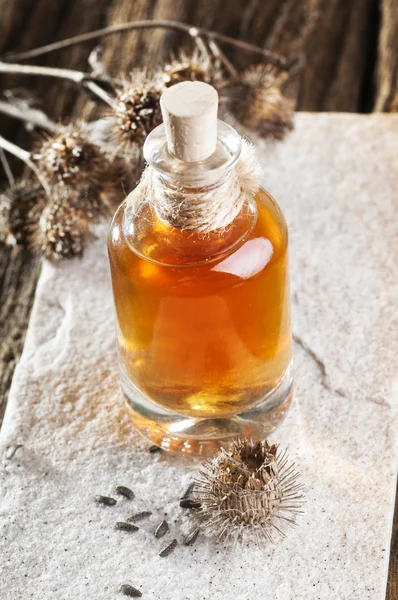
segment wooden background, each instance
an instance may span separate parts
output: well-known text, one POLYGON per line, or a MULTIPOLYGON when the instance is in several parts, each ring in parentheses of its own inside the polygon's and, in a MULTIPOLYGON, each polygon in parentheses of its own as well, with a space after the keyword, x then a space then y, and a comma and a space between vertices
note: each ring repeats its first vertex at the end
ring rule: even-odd
MULTIPOLYGON (((137 19, 157 18, 178 20, 234 36, 285 54, 290 58, 300 58, 303 67, 298 78, 297 109, 311 111, 343 111, 356 112, 393 111, 398 109, 398 0, 0 0, 0 56, 10 51, 25 50, 104 26, 137 19)), ((3 415, 14 368, 21 352, 40 267, 39 258, 18 247, 8 248, 0 246, 0 424, 3 415)), ((156 64, 168 55, 169 50, 190 40, 182 34, 160 30, 140 33, 135 32, 109 37, 103 41, 104 60, 116 73, 141 64, 156 64)), ((52 118, 81 113, 90 97, 74 85, 46 78, 3 76, 0 82, 0 90, 28 88, 52 118)), ((91 42, 35 59, 32 63, 86 70, 88 53, 99 42, 91 42)), ((29 149, 31 138, 20 123, 0 116, 0 134, 29 149)), ((387 599, 398 600, 398 523, 395 519, 387 599)), ((258 60, 258 56, 224 47, 228 55, 239 68, 258 60)), ((17 174, 21 166, 12 160, 13 168, 17 174)))

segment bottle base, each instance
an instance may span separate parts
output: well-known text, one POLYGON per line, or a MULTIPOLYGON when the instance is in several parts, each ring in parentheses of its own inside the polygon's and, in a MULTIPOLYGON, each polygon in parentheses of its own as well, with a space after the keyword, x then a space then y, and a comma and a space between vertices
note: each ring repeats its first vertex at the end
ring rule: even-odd
POLYGON ((293 381, 292 366, 290 365, 277 386, 266 395, 261 403, 242 413, 230 417, 218 418, 199 418, 182 416, 164 409, 148 400, 131 382, 122 371, 121 377, 122 389, 130 409, 131 420, 135 428, 146 438, 154 444, 167 451, 180 454, 193 455, 212 455, 222 446, 226 445, 238 437, 246 437, 254 439, 262 439, 274 431, 277 426, 283 419, 291 404, 293 393, 293 381))

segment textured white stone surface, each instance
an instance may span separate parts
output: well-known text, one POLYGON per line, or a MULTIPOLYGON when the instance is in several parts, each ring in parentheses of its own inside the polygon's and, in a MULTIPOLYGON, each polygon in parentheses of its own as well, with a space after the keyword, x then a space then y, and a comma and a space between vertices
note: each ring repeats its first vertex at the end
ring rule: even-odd
POLYGON ((0 599, 5 600, 110 600, 118 597, 118 584, 130 580, 148 600, 384 600, 395 478, 397 442, 397 252, 398 116, 297 115, 295 131, 282 143, 257 143, 265 171, 265 185, 282 205, 290 226, 293 318, 295 336, 296 394, 292 411, 271 439, 290 448, 290 454, 299 466, 308 491, 304 518, 288 539, 271 547, 228 550, 200 537, 192 548, 179 545, 171 556, 161 559, 157 553, 173 536, 180 540, 190 525, 177 500, 198 462, 171 456, 148 454, 148 443, 132 430, 118 386, 110 286, 104 236, 92 244, 84 258, 55 266, 44 263, 22 359, 16 370, 1 436, 0 561, 0 599), (152 510, 154 515, 133 535, 113 530, 114 523, 133 510, 152 510), (137 493, 134 501, 120 499, 115 507, 103 508, 94 504, 93 495, 111 493, 116 484, 128 485, 137 493), (155 540, 152 530, 166 513, 172 531, 162 540, 155 540))

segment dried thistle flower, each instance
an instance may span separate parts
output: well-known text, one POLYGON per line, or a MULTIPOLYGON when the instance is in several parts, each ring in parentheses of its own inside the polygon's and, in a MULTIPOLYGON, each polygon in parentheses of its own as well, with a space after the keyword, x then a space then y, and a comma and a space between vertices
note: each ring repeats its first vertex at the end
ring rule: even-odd
POLYGON ((38 223, 32 236, 32 245, 43 253, 45 257, 51 260, 59 260, 63 258, 70 258, 82 255, 89 235, 88 221, 86 216, 82 211, 66 202, 59 201, 59 198, 55 198, 51 203, 46 206, 42 212, 38 223))
POLYGON ((288 72, 279 70, 274 65, 257 64, 249 67, 242 73, 240 82, 228 88, 228 109, 240 123, 264 137, 271 137, 282 140, 286 133, 293 128, 292 118, 294 110, 294 101, 285 95, 285 91, 289 76, 288 72))
POLYGON ((202 505, 195 513, 199 522, 199 526, 205 534, 215 536, 217 541, 244 540, 252 540, 259 543, 265 540, 275 541, 275 534, 285 536, 284 525, 295 524, 303 497, 294 464, 289 463, 286 453, 279 453, 276 445, 270 446, 266 440, 257 442, 242 439, 235 442, 228 451, 221 449, 214 459, 205 463, 195 484, 194 497, 202 505))
POLYGON ((107 169, 104 172, 101 181, 101 197, 104 203, 108 206, 111 212, 118 207, 132 189, 138 184, 145 166, 145 163, 141 152, 136 156, 130 157, 119 155, 109 157, 107 169))
POLYGON ((0 194, 0 239, 9 245, 23 244, 28 243, 31 229, 37 222, 40 212, 44 205, 44 192, 40 185, 28 180, 21 180, 10 187, 0 194))
POLYGON ((163 89, 162 83, 158 77, 152 77, 136 68, 131 73, 128 79, 125 79, 117 93, 116 102, 116 108, 113 114, 115 121, 115 129, 114 133, 117 141, 123 145, 129 147, 144 140, 147 135, 158 125, 162 122, 160 106, 160 99, 163 89))
POLYGON ((80 185, 75 188, 65 187, 63 197, 63 203, 68 204, 80 214, 78 215, 84 215, 84 219, 92 223, 97 223, 110 216, 112 211, 108 202, 104 194, 104 187, 106 183, 105 181, 103 185, 80 185))
POLYGON ((96 184, 104 168, 106 160, 99 147, 89 140, 84 130, 85 126, 84 122, 77 122, 64 125, 58 125, 55 133, 47 136, 33 154, 34 158, 51 182, 60 181, 76 184, 81 183, 96 184))
POLYGON ((185 81, 200 81, 211 84, 216 86, 222 80, 222 74, 219 65, 214 61, 210 55, 200 51, 197 47, 189 56, 185 51, 180 50, 177 55, 171 57, 169 61, 163 66, 162 73, 163 82, 166 87, 170 87, 178 83, 185 81))

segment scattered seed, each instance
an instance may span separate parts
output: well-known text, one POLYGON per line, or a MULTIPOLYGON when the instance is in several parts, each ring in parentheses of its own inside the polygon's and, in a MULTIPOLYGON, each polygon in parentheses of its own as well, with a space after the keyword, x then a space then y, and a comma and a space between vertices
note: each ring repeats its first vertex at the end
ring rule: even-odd
POLYGON ((134 492, 127 487, 125 486, 117 486, 115 492, 120 495, 121 495, 130 500, 134 499, 135 495, 134 492))
POLYGON ((142 593, 140 591, 129 584, 122 584, 119 589, 119 591, 125 595, 130 597, 137 598, 142 597, 142 593))
POLYGON ((21 444, 15 444, 15 445, 8 447, 6 453, 5 452, 5 457, 7 460, 11 460, 14 456, 19 448, 21 448, 24 446, 21 444))
POLYGON ((153 454, 154 453, 162 452, 162 448, 159 447, 155 445, 153 445, 149 448, 149 452, 153 454))
POLYGON ((185 491, 183 495, 181 496, 181 500, 187 499, 191 494, 195 486, 195 482, 191 482, 188 487, 185 491))
POLYGON ((169 531, 169 527, 167 522, 168 521, 164 520, 156 527, 155 532, 155 537, 157 538, 161 538, 169 531))
POLYGON ((152 515, 152 512, 150 511, 143 511, 139 513, 137 513, 132 515, 125 520, 128 522, 135 522, 148 517, 152 515))
POLYGON ((182 499, 180 502, 180 507, 188 509, 197 509, 201 507, 201 503, 197 501, 188 498, 186 499, 182 499))
POLYGON ((138 531, 139 527, 136 526, 131 523, 125 522, 117 522, 115 525, 115 529, 125 531, 131 533, 138 531))
POLYGON ((161 557, 166 557, 174 551, 177 545, 177 541, 176 539, 172 539, 174 540, 160 552, 159 555, 161 557))
POLYGON ((93 499, 99 504, 100 504, 108 506, 113 506, 117 503, 116 499, 106 496, 98 495, 93 499))
POLYGON ((195 542, 198 536, 199 532, 199 528, 195 528, 197 529, 193 529, 187 536, 184 541, 184 545, 189 546, 193 545, 195 542))

